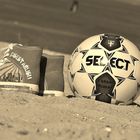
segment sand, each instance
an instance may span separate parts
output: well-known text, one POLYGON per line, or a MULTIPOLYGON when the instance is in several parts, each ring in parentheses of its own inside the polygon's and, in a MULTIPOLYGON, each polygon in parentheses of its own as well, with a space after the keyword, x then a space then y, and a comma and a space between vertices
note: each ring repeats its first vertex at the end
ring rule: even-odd
POLYGON ((137 105, 129 106, 117 106, 99 102, 96 102, 93 100, 73 98, 69 99, 65 97, 41 97, 33 95, 27 93, 15 94, 17 93, 11 95, 7 94, 1 94, 0 97, 1 102, 0 105, 1 114, 0 117, 0 139, 11 140, 15 140, 19 139, 24 140, 38 140, 36 139, 44 140, 48 139, 49 140, 83 140, 87 139, 88 140, 125 140, 123 139, 131 140, 131 139, 135 140, 139 140, 140 132, 139 133, 140 125, 139 118, 140 114, 140 110, 137 105))
POLYGON ((139 140, 140 132, 139 133, 140 126, 139 117, 140 113, 140 109, 137 105, 129 106, 116 106, 108 104, 97 102, 93 100, 83 99, 68 99, 65 97, 39 97, 34 95, 28 94, 24 94, 12 94, 9 98, 9 94, 2 94, 0 97, 1 102, 0 105, 1 114, 0 117, 0 139, 11 140, 39 140, 37 139, 44 140, 86 140, 126 140, 124 139, 131 140, 139 140))

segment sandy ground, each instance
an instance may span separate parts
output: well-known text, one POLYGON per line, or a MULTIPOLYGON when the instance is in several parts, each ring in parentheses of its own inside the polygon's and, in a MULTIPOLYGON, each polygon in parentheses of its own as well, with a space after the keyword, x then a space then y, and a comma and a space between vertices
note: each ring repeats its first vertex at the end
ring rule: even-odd
POLYGON ((68 99, 64 97, 58 97, 60 98, 53 97, 49 98, 45 97, 40 97, 28 94, 12 94, 10 97, 9 94, 2 94, 0 97, 1 102, 0 105, 0 109, 2 113, 0 115, 0 139, 9 140, 39 140, 37 139, 44 140, 86 140, 133 140, 139 140, 140 134, 139 130, 140 128, 140 120, 139 122, 140 111, 139 107, 135 105, 133 106, 117 106, 96 102, 94 100, 82 99, 68 99))
MULTIPOLYGON (((82 98, 52 97, 42 97, 22 92, 20 93, 0 93, 0 139, 5 140, 79 140, 140 140, 140 105, 121 106, 112 105, 82 98)), ((140 44, 139 38, 140 34, 139 30, 140 28, 140 7, 137 5, 135 6, 129 3, 123 3, 110 0, 101 1, 97 0, 80 0, 80 9, 75 15, 68 10, 72 1, 68 0, 61 0, 57 3, 53 0, 11 0, 0 0, 0 35, 1 41, 16 42, 29 45, 37 45, 55 51, 63 52, 65 56, 65 64, 64 68, 65 82, 65 94, 67 95, 71 94, 67 81, 66 73, 67 71, 67 63, 70 56, 65 54, 70 54, 73 50, 82 40, 91 35, 106 32, 111 32, 118 33, 125 36, 137 44, 140 44)), ((47 51, 49 53, 57 54, 59 53, 47 51)), ((135 103, 140 104, 140 98, 135 103)))

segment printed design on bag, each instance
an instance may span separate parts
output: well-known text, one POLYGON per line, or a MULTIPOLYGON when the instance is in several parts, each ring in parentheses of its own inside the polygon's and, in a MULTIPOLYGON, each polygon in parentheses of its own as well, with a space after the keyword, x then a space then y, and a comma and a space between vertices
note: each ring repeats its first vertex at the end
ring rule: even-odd
POLYGON ((14 51, 13 47, 9 47, 8 49, 4 50, 1 52, 0 63, 0 81, 18 82, 22 82, 26 79, 25 78, 28 80, 32 79, 32 75, 29 65, 25 62, 24 58, 19 55, 15 52, 14 51))

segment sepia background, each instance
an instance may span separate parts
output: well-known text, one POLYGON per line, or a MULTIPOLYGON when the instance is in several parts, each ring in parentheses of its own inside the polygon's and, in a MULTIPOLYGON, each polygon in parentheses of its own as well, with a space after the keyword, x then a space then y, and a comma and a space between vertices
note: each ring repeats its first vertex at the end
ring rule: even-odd
MULTIPOLYGON (((34 45, 42 47, 46 52, 56 54, 61 54, 65 55, 65 60, 64 75, 66 75, 68 59, 74 48, 78 46, 81 41, 93 35, 104 33, 116 33, 127 38, 139 47, 140 45, 140 0, 79 0, 79 6, 76 11, 71 10, 73 0, 0 0, 0 41, 15 42, 25 45, 34 45)), ((1 93, 0 98, 0 139, 3 140, 78 140, 140 140, 140 110, 139 106, 140 100, 138 99, 134 105, 126 106, 119 106, 107 104, 88 99, 84 99, 60 97, 43 97, 32 95, 27 93, 15 94, 1 93)), ((71 92, 67 83, 67 79, 65 77, 65 91, 67 95, 71 92)))

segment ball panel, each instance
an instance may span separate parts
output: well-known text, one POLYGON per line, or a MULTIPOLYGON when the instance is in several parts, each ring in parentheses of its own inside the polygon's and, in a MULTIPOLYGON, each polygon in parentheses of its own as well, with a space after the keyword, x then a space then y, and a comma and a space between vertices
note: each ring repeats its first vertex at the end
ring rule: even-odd
POLYGON ((78 93, 80 93, 81 96, 91 96, 92 95, 92 91, 94 87, 94 85, 90 78, 89 77, 87 73, 81 73, 77 72, 75 75, 74 79, 73 84, 78 93))
POLYGON ((85 50, 90 50, 88 49, 92 48, 92 46, 93 46, 100 41, 100 36, 98 35, 94 35, 96 36, 93 36, 83 41, 78 47, 80 51, 85 50))
POLYGON ((79 53, 75 58, 72 62, 71 60, 71 65, 70 70, 72 74, 74 74, 81 69, 81 65, 82 59, 83 54, 79 53))
POLYGON ((95 50, 97 49, 93 49, 89 50, 83 58, 82 61, 82 63, 87 73, 101 73, 103 70, 105 66, 108 62, 108 61, 104 52, 105 51, 101 49, 97 50, 99 49, 95 50))
POLYGON ((133 56, 134 56, 140 60, 140 54, 139 50, 134 43, 133 43, 127 39, 125 38, 122 44, 127 48, 129 54, 133 56))
POLYGON ((140 61, 138 61, 136 62, 135 63, 134 76, 135 78, 136 76, 136 79, 139 85, 140 85, 140 61))
POLYGON ((115 76, 119 76, 125 78, 126 78, 131 74, 134 69, 134 66, 131 58, 129 54, 122 53, 120 52, 116 52, 112 57, 110 60, 110 63, 112 71, 115 76))
POLYGON ((116 100, 119 101, 126 103, 131 101, 134 100, 137 95, 137 84, 136 80, 134 80, 126 79, 123 83, 116 88, 116 94, 117 92, 116 96, 116 100))
MULTIPOLYGON (((96 84, 97 78, 98 80, 101 76, 103 79, 101 79, 101 83, 102 81, 101 86, 110 86, 110 83, 112 85, 114 81, 115 83, 113 87, 113 93, 115 93, 116 89, 117 86, 119 81, 112 73, 108 71, 103 71, 105 72, 100 73, 94 77, 95 82, 96 84), (108 79, 109 78, 107 77, 111 77, 111 81, 110 82, 110 78, 108 79)), ((95 91, 97 87, 96 86, 98 85, 95 85, 95 91)))
POLYGON ((122 41, 124 40, 123 37, 119 36, 120 35, 111 34, 107 33, 109 34, 100 34, 100 38, 101 38, 99 45, 99 47, 106 51, 106 52, 111 53, 116 52, 114 51, 120 50, 122 41))

